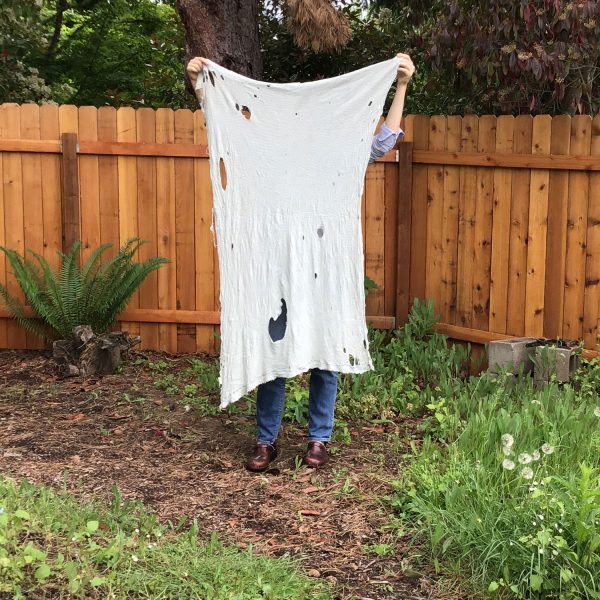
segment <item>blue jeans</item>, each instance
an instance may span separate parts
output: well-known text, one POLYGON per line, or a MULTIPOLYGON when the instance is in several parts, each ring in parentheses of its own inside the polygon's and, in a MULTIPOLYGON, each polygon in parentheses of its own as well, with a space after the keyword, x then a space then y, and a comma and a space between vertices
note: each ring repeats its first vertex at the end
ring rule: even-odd
MULTIPOLYGON (((309 398, 309 419, 308 430, 309 440, 326 442, 330 440, 333 428, 334 416, 334 408, 337 390, 337 372, 311 368, 309 398)), ((278 378, 258 386, 256 414, 258 437, 258 442, 273 444, 277 438, 282 419, 285 401, 285 378, 278 378)))

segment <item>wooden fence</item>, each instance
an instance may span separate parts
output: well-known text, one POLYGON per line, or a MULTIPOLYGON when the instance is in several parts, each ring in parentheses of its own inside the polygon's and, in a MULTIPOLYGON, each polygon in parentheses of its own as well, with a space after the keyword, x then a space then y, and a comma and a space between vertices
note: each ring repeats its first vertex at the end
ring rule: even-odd
MULTIPOLYGON (((584 339, 587 348, 595 348, 600 314, 600 117, 423 116, 405 117, 405 142, 367 170, 363 200, 363 226, 366 274, 379 285, 367 298, 367 316, 376 327, 402 325, 414 298, 432 297, 442 318, 439 329, 458 339, 480 342, 511 335, 557 336, 584 339)), ((0 106, 0 244, 23 252, 30 247, 58 266, 57 249, 67 250, 75 239, 83 240, 82 260, 101 243, 112 242, 115 248, 134 235, 150 241, 139 249, 139 260, 161 254, 172 261, 147 279, 120 318, 122 328, 142 336, 142 347, 171 351, 218 351, 219 285, 217 257, 210 232, 212 204, 203 114, 187 110, 114 108, 6 104, 0 106)), ((0 311, 0 348, 39 348, 42 344, 0 311)), ((2 253, 0 257, 0 280, 16 295, 23 298, 2 253)))

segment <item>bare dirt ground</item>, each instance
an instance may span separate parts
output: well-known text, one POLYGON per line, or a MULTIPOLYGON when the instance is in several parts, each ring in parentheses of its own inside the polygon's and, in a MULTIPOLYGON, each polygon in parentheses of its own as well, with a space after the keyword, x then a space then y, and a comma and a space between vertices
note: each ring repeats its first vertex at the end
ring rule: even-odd
POLYGON ((120 374, 86 381, 62 377, 46 351, 0 351, 0 472, 11 477, 62 488, 68 470, 67 489, 77 497, 93 496, 108 499, 115 484, 125 498, 141 499, 162 521, 197 518, 201 536, 217 531, 221 540, 244 548, 251 543, 256 552, 273 556, 287 555, 300 559, 302 567, 312 576, 326 578, 334 584, 335 598, 381 599, 464 598, 468 597, 439 584, 424 568, 417 568, 419 551, 409 535, 398 537, 396 529, 384 527, 391 521, 389 506, 381 499, 393 492, 389 482, 397 477, 401 449, 417 435, 414 421, 401 422, 387 429, 359 424, 351 428, 352 443, 334 445, 335 454, 329 466, 316 472, 297 466, 294 459, 306 448, 303 430, 287 425, 280 440, 281 456, 266 474, 249 474, 243 467, 244 457, 253 446, 254 418, 247 414, 204 416, 175 396, 168 396, 154 384, 159 374, 147 367, 148 361, 166 361, 168 373, 179 373, 194 355, 174 355, 148 351, 131 353, 120 374))

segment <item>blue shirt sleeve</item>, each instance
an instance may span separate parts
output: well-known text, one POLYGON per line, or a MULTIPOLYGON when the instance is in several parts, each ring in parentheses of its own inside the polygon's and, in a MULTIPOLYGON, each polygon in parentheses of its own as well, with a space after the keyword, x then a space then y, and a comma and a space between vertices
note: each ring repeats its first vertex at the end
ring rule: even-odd
POLYGON ((392 149, 396 143, 399 136, 404 136, 404 131, 401 129, 397 132, 392 131, 385 122, 382 125, 378 134, 373 137, 369 162, 372 163, 392 149))

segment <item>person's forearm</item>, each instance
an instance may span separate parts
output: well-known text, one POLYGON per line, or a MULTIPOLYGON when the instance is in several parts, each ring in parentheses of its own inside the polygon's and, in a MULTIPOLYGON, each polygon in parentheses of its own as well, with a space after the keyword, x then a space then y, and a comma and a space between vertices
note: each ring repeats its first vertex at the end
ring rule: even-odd
POLYGON ((406 82, 398 84, 394 99, 385 120, 386 124, 392 131, 397 132, 400 130, 402 116, 407 86, 406 82))

